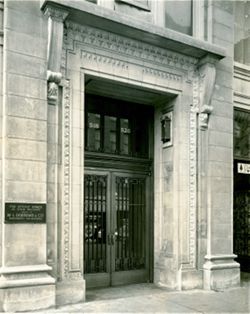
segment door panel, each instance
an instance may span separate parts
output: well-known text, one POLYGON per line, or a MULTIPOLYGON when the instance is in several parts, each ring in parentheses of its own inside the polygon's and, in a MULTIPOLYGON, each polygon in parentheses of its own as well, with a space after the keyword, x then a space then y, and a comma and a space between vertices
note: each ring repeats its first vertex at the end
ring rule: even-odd
POLYGON ((146 175, 142 175, 129 173, 119 173, 111 171, 105 174, 100 173, 86 174, 85 177, 84 207, 85 215, 85 237, 84 241, 85 261, 84 260, 87 286, 105 286, 148 281, 149 277, 148 249, 146 245, 149 235, 146 227, 149 222, 148 217, 148 210, 146 194, 148 180, 146 175))
POLYGON ((115 255, 114 262, 115 264, 113 269, 114 273, 112 277, 112 284, 116 284, 117 279, 120 278, 129 282, 133 281, 131 277, 137 277, 136 270, 139 275, 140 281, 144 280, 147 278, 141 279, 145 276, 146 262, 146 253, 145 249, 146 233, 146 178, 142 176, 141 177, 130 175, 117 175, 115 174, 113 178, 115 195, 114 217, 115 243, 115 255), (128 274, 119 274, 119 272, 125 272, 128 274), (133 271, 131 274, 127 271, 133 271))
POLYGON ((109 276, 110 270, 109 260, 110 252, 110 248, 107 244, 107 229, 109 225, 108 221, 110 216, 109 207, 109 183, 108 174, 95 172, 96 173, 91 173, 85 174, 84 181, 84 223, 85 227, 84 234, 84 272, 86 275, 87 286, 104 286, 108 285, 110 280, 109 276))

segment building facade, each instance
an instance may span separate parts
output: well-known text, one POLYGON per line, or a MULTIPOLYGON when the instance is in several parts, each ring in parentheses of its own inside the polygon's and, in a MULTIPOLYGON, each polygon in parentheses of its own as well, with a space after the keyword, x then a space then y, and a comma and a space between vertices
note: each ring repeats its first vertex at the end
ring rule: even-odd
POLYGON ((18 1, 0 1, 0 48, 1 160, 1 255, 0 281, 1 311, 23 311, 84 301, 86 289, 143 282, 153 282, 157 285, 176 290, 199 288, 213 291, 240 285, 240 267, 245 271, 249 253, 247 216, 249 211, 249 126, 248 1, 191 0, 183 1, 113 0, 60 0, 18 1))
POLYGON ((249 28, 249 19, 250 5, 249 1, 235 3, 235 26, 234 77, 233 87, 234 91, 234 250, 238 257, 238 260, 241 266, 241 270, 249 272, 250 268, 250 244, 249 240, 250 228, 249 214, 250 206, 249 190, 250 184, 250 132, 249 81, 249 40, 248 32, 249 28))

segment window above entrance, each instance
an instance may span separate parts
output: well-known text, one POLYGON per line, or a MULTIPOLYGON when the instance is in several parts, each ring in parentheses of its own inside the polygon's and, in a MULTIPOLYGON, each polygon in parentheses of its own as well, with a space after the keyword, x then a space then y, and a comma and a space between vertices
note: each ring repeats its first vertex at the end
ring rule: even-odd
POLYGON ((85 151, 111 154, 135 157, 148 158, 149 134, 149 119, 153 112, 152 108, 148 106, 125 102, 98 96, 87 95, 85 101, 86 105, 85 116, 85 151))
POLYGON ((235 110, 234 113, 234 156, 235 158, 239 158, 250 159, 250 113, 245 111, 235 110))

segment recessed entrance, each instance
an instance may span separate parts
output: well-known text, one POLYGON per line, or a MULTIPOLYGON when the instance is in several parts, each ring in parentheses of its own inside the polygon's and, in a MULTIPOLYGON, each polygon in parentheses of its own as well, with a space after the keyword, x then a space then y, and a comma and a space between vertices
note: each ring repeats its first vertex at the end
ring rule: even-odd
POLYGON ((148 282, 152 280, 153 205, 152 199, 153 183, 152 177, 153 135, 153 118, 154 110, 153 106, 87 93, 85 99, 85 159, 84 182, 84 271, 87 288, 111 286, 125 284, 148 282))
POLYGON ((87 288, 109 286, 134 283, 153 282, 153 269, 154 181, 153 167, 154 145, 159 145, 161 123, 159 116, 164 113, 169 102, 175 95, 159 91, 107 80, 85 75, 85 119, 84 190, 84 276, 87 288), (157 127, 153 125, 156 118, 158 122, 157 127), (158 135, 156 139, 155 130, 158 135))

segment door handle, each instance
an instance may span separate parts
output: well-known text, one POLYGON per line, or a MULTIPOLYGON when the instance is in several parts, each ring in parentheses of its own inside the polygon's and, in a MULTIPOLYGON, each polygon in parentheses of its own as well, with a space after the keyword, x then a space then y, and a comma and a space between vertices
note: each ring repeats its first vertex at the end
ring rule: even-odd
POLYGON ((118 232, 116 230, 112 235, 112 245, 116 244, 115 243, 116 237, 118 236, 118 232))
POLYGON ((107 237, 107 239, 108 245, 112 245, 112 234, 108 234, 107 237))
POLYGON ((114 245, 115 243, 116 237, 118 234, 118 232, 114 232, 116 233, 110 233, 108 236, 108 245, 114 245))

